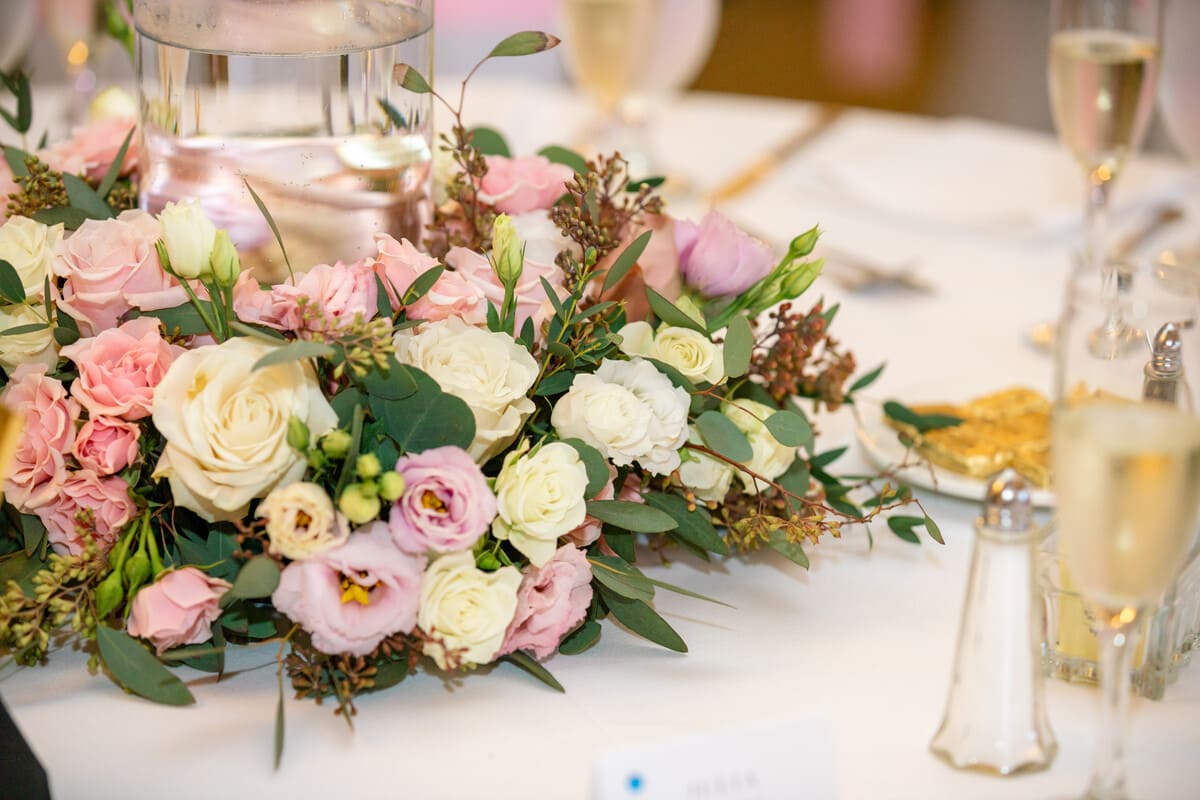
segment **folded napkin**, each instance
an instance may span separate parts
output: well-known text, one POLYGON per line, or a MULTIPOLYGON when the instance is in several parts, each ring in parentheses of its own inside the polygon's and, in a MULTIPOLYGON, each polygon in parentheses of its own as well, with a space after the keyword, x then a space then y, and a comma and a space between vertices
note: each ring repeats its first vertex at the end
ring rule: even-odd
POLYGON ((0 800, 47 800, 51 797, 46 773, 20 732, 4 705, 0 701, 0 800))

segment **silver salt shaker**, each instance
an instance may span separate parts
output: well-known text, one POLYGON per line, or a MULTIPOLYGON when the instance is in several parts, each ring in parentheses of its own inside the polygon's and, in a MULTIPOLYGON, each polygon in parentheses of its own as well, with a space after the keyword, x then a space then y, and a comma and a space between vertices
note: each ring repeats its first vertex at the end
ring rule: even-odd
POLYGON ((1166 323, 1159 330, 1151 342, 1151 357, 1144 369, 1143 398, 1176 405, 1181 398, 1180 387, 1187 387, 1183 382, 1182 339, 1179 327, 1176 323, 1166 323))
POLYGON ((1040 663, 1042 601, 1036 585, 1035 556, 1041 529, 1033 524, 1029 483, 1015 471, 1008 468, 990 481, 982 515, 976 522, 976 540, 973 549, 952 681, 943 720, 929 747, 933 752, 956 768, 978 770, 1003 775, 1046 768, 1057 753, 1057 744, 1045 714, 1043 678, 1040 663))

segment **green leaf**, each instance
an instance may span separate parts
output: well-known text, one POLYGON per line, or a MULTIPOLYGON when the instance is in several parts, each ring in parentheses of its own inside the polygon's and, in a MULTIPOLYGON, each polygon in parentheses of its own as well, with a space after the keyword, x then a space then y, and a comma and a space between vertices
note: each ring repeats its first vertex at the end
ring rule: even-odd
POLYGON ((57 343, 61 346, 66 346, 75 342, 80 338, 80 331, 77 323, 70 314, 61 309, 56 308, 54 316, 57 326, 54 331, 54 336, 57 343))
POLYGON ((15 147, 5 145, 3 147, 5 159, 10 169, 13 174, 14 178, 27 177, 29 173, 25 163, 30 154, 15 147))
POLYGON ((814 456, 811 460, 811 466, 815 469, 819 469, 829 465, 838 459, 847 451, 848 447, 840 447, 814 456))
POLYGON ((546 668, 525 652, 517 651, 502 656, 501 660, 511 663, 533 676, 551 688, 561 693, 565 693, 565 689, 546 668))
POLYGON ((610 475, 607 462, 599 451, 577 438, 562 440, 576 450, 584 464, 588 474, 588 482, 584 497, 591 498, 596 496, 610 480, 610 475))
POLYGON ((402 399, 385 400, 381 398, 370 398, 372 412, 383 422, 385 431, 403 451, 417 453, 440 446, 451 445, 468 448, 475 436, 475 419, 470 407, 456 396, 443 392, 435 381, 422 371, 409 367, 408 372, 418 386, 417 391, 402 399))
POLYGON ((415 303, 427 294, 434 286, 445 270, 445 266, 437 265, 420 274, 413 282, 405 292, 402 298, 402 302, 405 306, 415 303))
POLYGON ((327 358, 333 355, 335 351, 331 346, 320 342, 305 340, 297 340, 278 347, 258 359, 252 367, 252 372, 268 367, 289 363, 293 361, 309 358, 327 358))
POLYGON ((31 218, 40 223, 51 226, 62 223, 67 230, 76 230, 91 217, 87 213, 80 209, 68 206, 64 206, 39 210, 33 214, 31 218))
POLYGON ((801 544, 789 541, 782 530, 775 530, 770 533, 767 543, 770 547, 801 567, 807 570, 810 565, 809 559, 804 552, 801 544))
POLYGON ((280 570, 278 564, 272 559, 266 556, 256 556, 245 563, 238 572, 237 576, 225 597, 232 599, 255 599, 269 597, 280 584, 280 570))
POLYGON ((175 540, 178 548, 182 564, 201 567, 212 576, 226 580, 233 580, 237 573, 237 566, 231 556, 236 548, 236 540, 232 535, 220 533, 216 530, 210 530, 205 540, 201 541, 188 535, 179 535, 175 540))
POLYGON ((181 680, 164 666, 144 647, 124 632, 101 624, 95 629, 101 657, 107 667, 120 684, 130 691, 155 702, 170 705, 180 706, 194 703, 194 697, 181 680))
POLYGON ((20 517, 22 529, 22 547, 26 556, 31 557, 41 549, 47 533, 44 523, 37 515, 23 514, 20 517))
POLYGON ((274 724, 273 747, 273 767, 277 772, 281 763, 285 741, 285 701, 283 673, 281 668, 278 673, 278 692, 274 724))
POLYGON ((569 389, 575 378, 575 373, 564 371, 560 371, 547 377, 540 382, 535 392, 535 396, 543 397, 557 395, 565 392, 569 389))
POLYGON ((716 529, 707 513, 699 507, 689 510, 687 500, 675 494, 647 493, 644 497, 646 505, 660 509, 672 517, 677 522, 677 527, 669 533, 672 537, 680 539, 704 550, 723 555, 728 555, 728 546, 716 529))
POLYGON ((398 685, 410 674, 410 668, 407 660, 402 659, 386 662, 378 666, 372 686, 367 692, 377 692, 398 685))
POLYGON ((924 519, 920 517, 899 515, 888 518, 887 523, 890 530, 899 538, 907 542, 915 544, 919 544, 919 538, 914 529, 919 526, 924 525, 924 519))
POLYGON ((22 281, 15 269, 8 261, 0 260, 0 298, 17 305, 26 301, 26 295, 22 281))
POLYGON ((363 388, 372 396, 390 400, 399 400, 409 397, 418 390, 417 380, 412 375, 411 368, 398 362, 393 355, 388 355, 386 370, 374 369, 367 374, 363 380, 363 388))
POLYGON ((387 98, 381 96, 377 98, 377 103, 388 118, 395 130, 405 130, 410 128, 409 122, 403 115, 387 98))
POLYGON ((663 647, 676 652, 687 653, 687 645, 673 628, 647 604, 643 601, 626 598, 601 587, 601 594, 613 617, 631 631, 663 647))
POLYGON ((725 602, 684 588, 673 584, 653 579, 648 579, 653 586, 678 594, 729 608, 735 608, 735 606, 725 602))
POLYGON ((0 114, 17 133, 25 134, 29 130, 32 120, 32 93, 28 78, 23 71, 17 71, 3 76, 4 83, 14 95, 17 101, 17 109, 15 115, 5 109, 0 109, 0 114))
POLYGON ((769 432, 780 444, 790 447, 811 447, 814 441, 814 435, 810 422, 803 416, 792 411, 783 410, 774 413, 765 420, 765 425, 769 432))
POLYGON ((538 53, 555 47, 560 41, 557 37, 540 31, 524 31, 509 36, 495 46, 489 54, 487 58, 523 56, 538 53))
POLYGON ((666 180, 665 176, 654 176, 636 180, 631 180, 626 184, 625 191, 631 193, 636 193, 643 187, 647 187, 654 189, 664 184, 666 180))
POLYGON ((775 481, 786 490, 797 497, 805 497, 808 493, 810 482, 809 464, 802 459, 797 458, 788 469, 775 481))
POLYGON ((693 330, 708 336, 706 327, 676 307, 673 303, 650 287, 646 287, 646 295, 651 309, 661 322, 667 325, 686 328, 693 330))
POLYGON ((883 411, 888 417, 900 423, 910 425, 922 433, 933 430, 950 427, 954 427, 962 423, 963 419, 955 416, 937 413, 929 414, 919 414, 906 406, 896 401, 888 401, 883 404, 883 411))
POLYGON ((244 184, 259 210, 268 224, 279 247, 289 274, 293 273, 292 266, 285 247, 283 239, 275 220, 262 199, 247 180, 243 179, 244 184))
POLYGON ((220 618, 221 626, 229 633, 252 640, 265 640, 278 635, 279 630, 269 608, 248 602, 240 602, 231 606, 220 618))
POLYGON ((753 349, 755 343, 753 331, 747 317, 739 314, 731 319, 727 329, 724 346, 724 366, 727 377, 734 378, 742 376, 749 370, 753 349))
POLYGON ((102 199, 107 198, 118 178, 129 146, 137 127, 131 127, 108 170, 96 190, 97 195, 102 199))
POLYGON ((753 457, 753 450, 746 436, 729 418, 717 411, 709 409, 700 415, 695 424, 708 447, 725 457, 736 462, 749 462, 753 457))
POLYGON ((0 560, 0 586, 6 586, 9 580, 16 582, 23 592, 28 595, 32 595, 34 590, 33 578, 40 572, 48 568, 48 563, 36 555, 26 557, 23 553, 19 555, 13 555, 0 560))
POLYGON ((822 315, 827 327, 831 325, 838 312, 840 309, 840 303, 838 303, 825 310, 822 315))
MULTIPOLYGON (((190 302, 172 308, 140 312, 140 316, 147 316, 156 318, 162 321, 168 333, 178 331, 179 335, 186 336, 205 334, 210 331, 197 310, 190 302)), ((200 300, 201 304, 209 315, 213 313, 210 301, 200 300)))
POLYGON ((113 211, 106 201, 81 178, 75 175, 63 174, 62 178, 71 206, 84 212, 91 218, 100 220, 109 219, 114 217, 113 211))
POLYGON ((418 94, 425 94, 432 93, 432 88, 423 75, 410 65, 403 63, 398 63, 393 68, 393 80, 400 87, 418 94))
POLYGON ((47 329, 50 326, 45 323, 31 323, 12 327, 0 331, 0 337, 7 336, 13 336, 36 332, 47 329))
POLYGON ((637 262, 647 246, 652 236, 653 231, 647 230, 630 242, 616 259, 604 279, 602 293, 607 292, 618 284, 624 278, 637 262))
POLYGON ((601 585, 623 597, 650 602, 654 597, 654 589, 651 581, 636 568, 621 558, 596 554, 592 554, 587 558, 593 567, 592 572, 593 578, 601 585))
POLYGON ((880 376, 885 369, 886 363, 883 363, 874 369, 856 380, 847 391, 847 394, 851 394, 867 387, 875 382, 880 376))
POLYGON ((556 145, 552 145, 541 148, 537 153, 553 163, 557 163, 570 167, 577 173, 582 174, 588 171, 587 162, 584 157, 572 150, 556 145))
POLYGON ((230 326, 232 330, 242 335, 257 339, 267 344, 278 346, 288 341, 280 332, 265 326, 247 323, 236 320, 230 320, 230 326))
POLYGON ((945 542, 939 527, 933 519, 926 514, 924 517, 924 525, 931 538, 939 544, 945 545, 945 542))
POLYGON ((618 556, 631 564, 636 563, 636 547, 635 534, 617 528, 611 525, 603 525, 602 529, 605 540, 611 550, 618 556))
POLYGON ((511 151, 504 137, 495 129, 483 126, 473 128, 470 132, 470 140, 473 147, 485 156, 489 155, 511 157, 511 151))
POLYGON ((617 500, 592 500, 587 503, 587 513, 595 518, 624 530, 646 533, 659 533, 676 529, 678 524, 671 516, 664 512, 641 503, 617 500))
POLYGON ((592 646, 600 638, 602 630, 600 623, 594 620, 587 620, 578 628, 566 636, 559 645, 558 652, 570 656, 580 654, 592 646))

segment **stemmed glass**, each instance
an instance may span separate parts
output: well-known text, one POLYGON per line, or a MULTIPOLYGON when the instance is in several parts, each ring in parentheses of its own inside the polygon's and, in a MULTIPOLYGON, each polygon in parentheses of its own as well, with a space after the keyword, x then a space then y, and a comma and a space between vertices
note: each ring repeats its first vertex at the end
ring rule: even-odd
POLYGON ((1097 620, 1101 642, 1100 673, 1102 704, 1098 760, 1086 798, 1117 800, 1126 797, 1124 756, 1132 653, 1130 639, 1141 613, 1158 602, 1181 568, 1195 536, 1200 497, 1200 422, 1188 382, 1200 375, 1200 331, 1196 330, 1200 273, 1158 262, 1135 264, 1105 264, 1102 270, 1080 270, 1074 276, 1057 336, 1056 393, 1052 442, 1061 554, 1076 586, 1097 620), (1165 392, 1146 369, 1151 357, 1149 338, 1143 338, 1139 349, 1098 358, 1090 344, 1096 319, 1114 309, 1143 336, 1153 337, 1170 322, 1179 338, 1182 376, 1175 392, 1165 392), (1174 402, 1155 399, 1173 395, 1174 402))

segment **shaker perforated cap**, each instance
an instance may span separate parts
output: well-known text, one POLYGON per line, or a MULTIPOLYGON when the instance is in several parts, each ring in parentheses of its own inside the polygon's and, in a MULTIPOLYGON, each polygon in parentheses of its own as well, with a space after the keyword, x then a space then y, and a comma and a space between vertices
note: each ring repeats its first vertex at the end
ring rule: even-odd
POLYGON ((1170 374, 1182 371, 1182 338, 1179 325, 1175 323, 1166 323, 1159 330, 1152 340, 1152 358, 1151 363, 1155 371, 1159 373, 1170 374))
POLYGON ((1032 506, 1031 491, 1028 481, 1013 469, 1007 468, 992 478, 989 482, 984 502, 982 523, 989 528, 1017 532, 1026 532, 1032 526, 1032 506))

